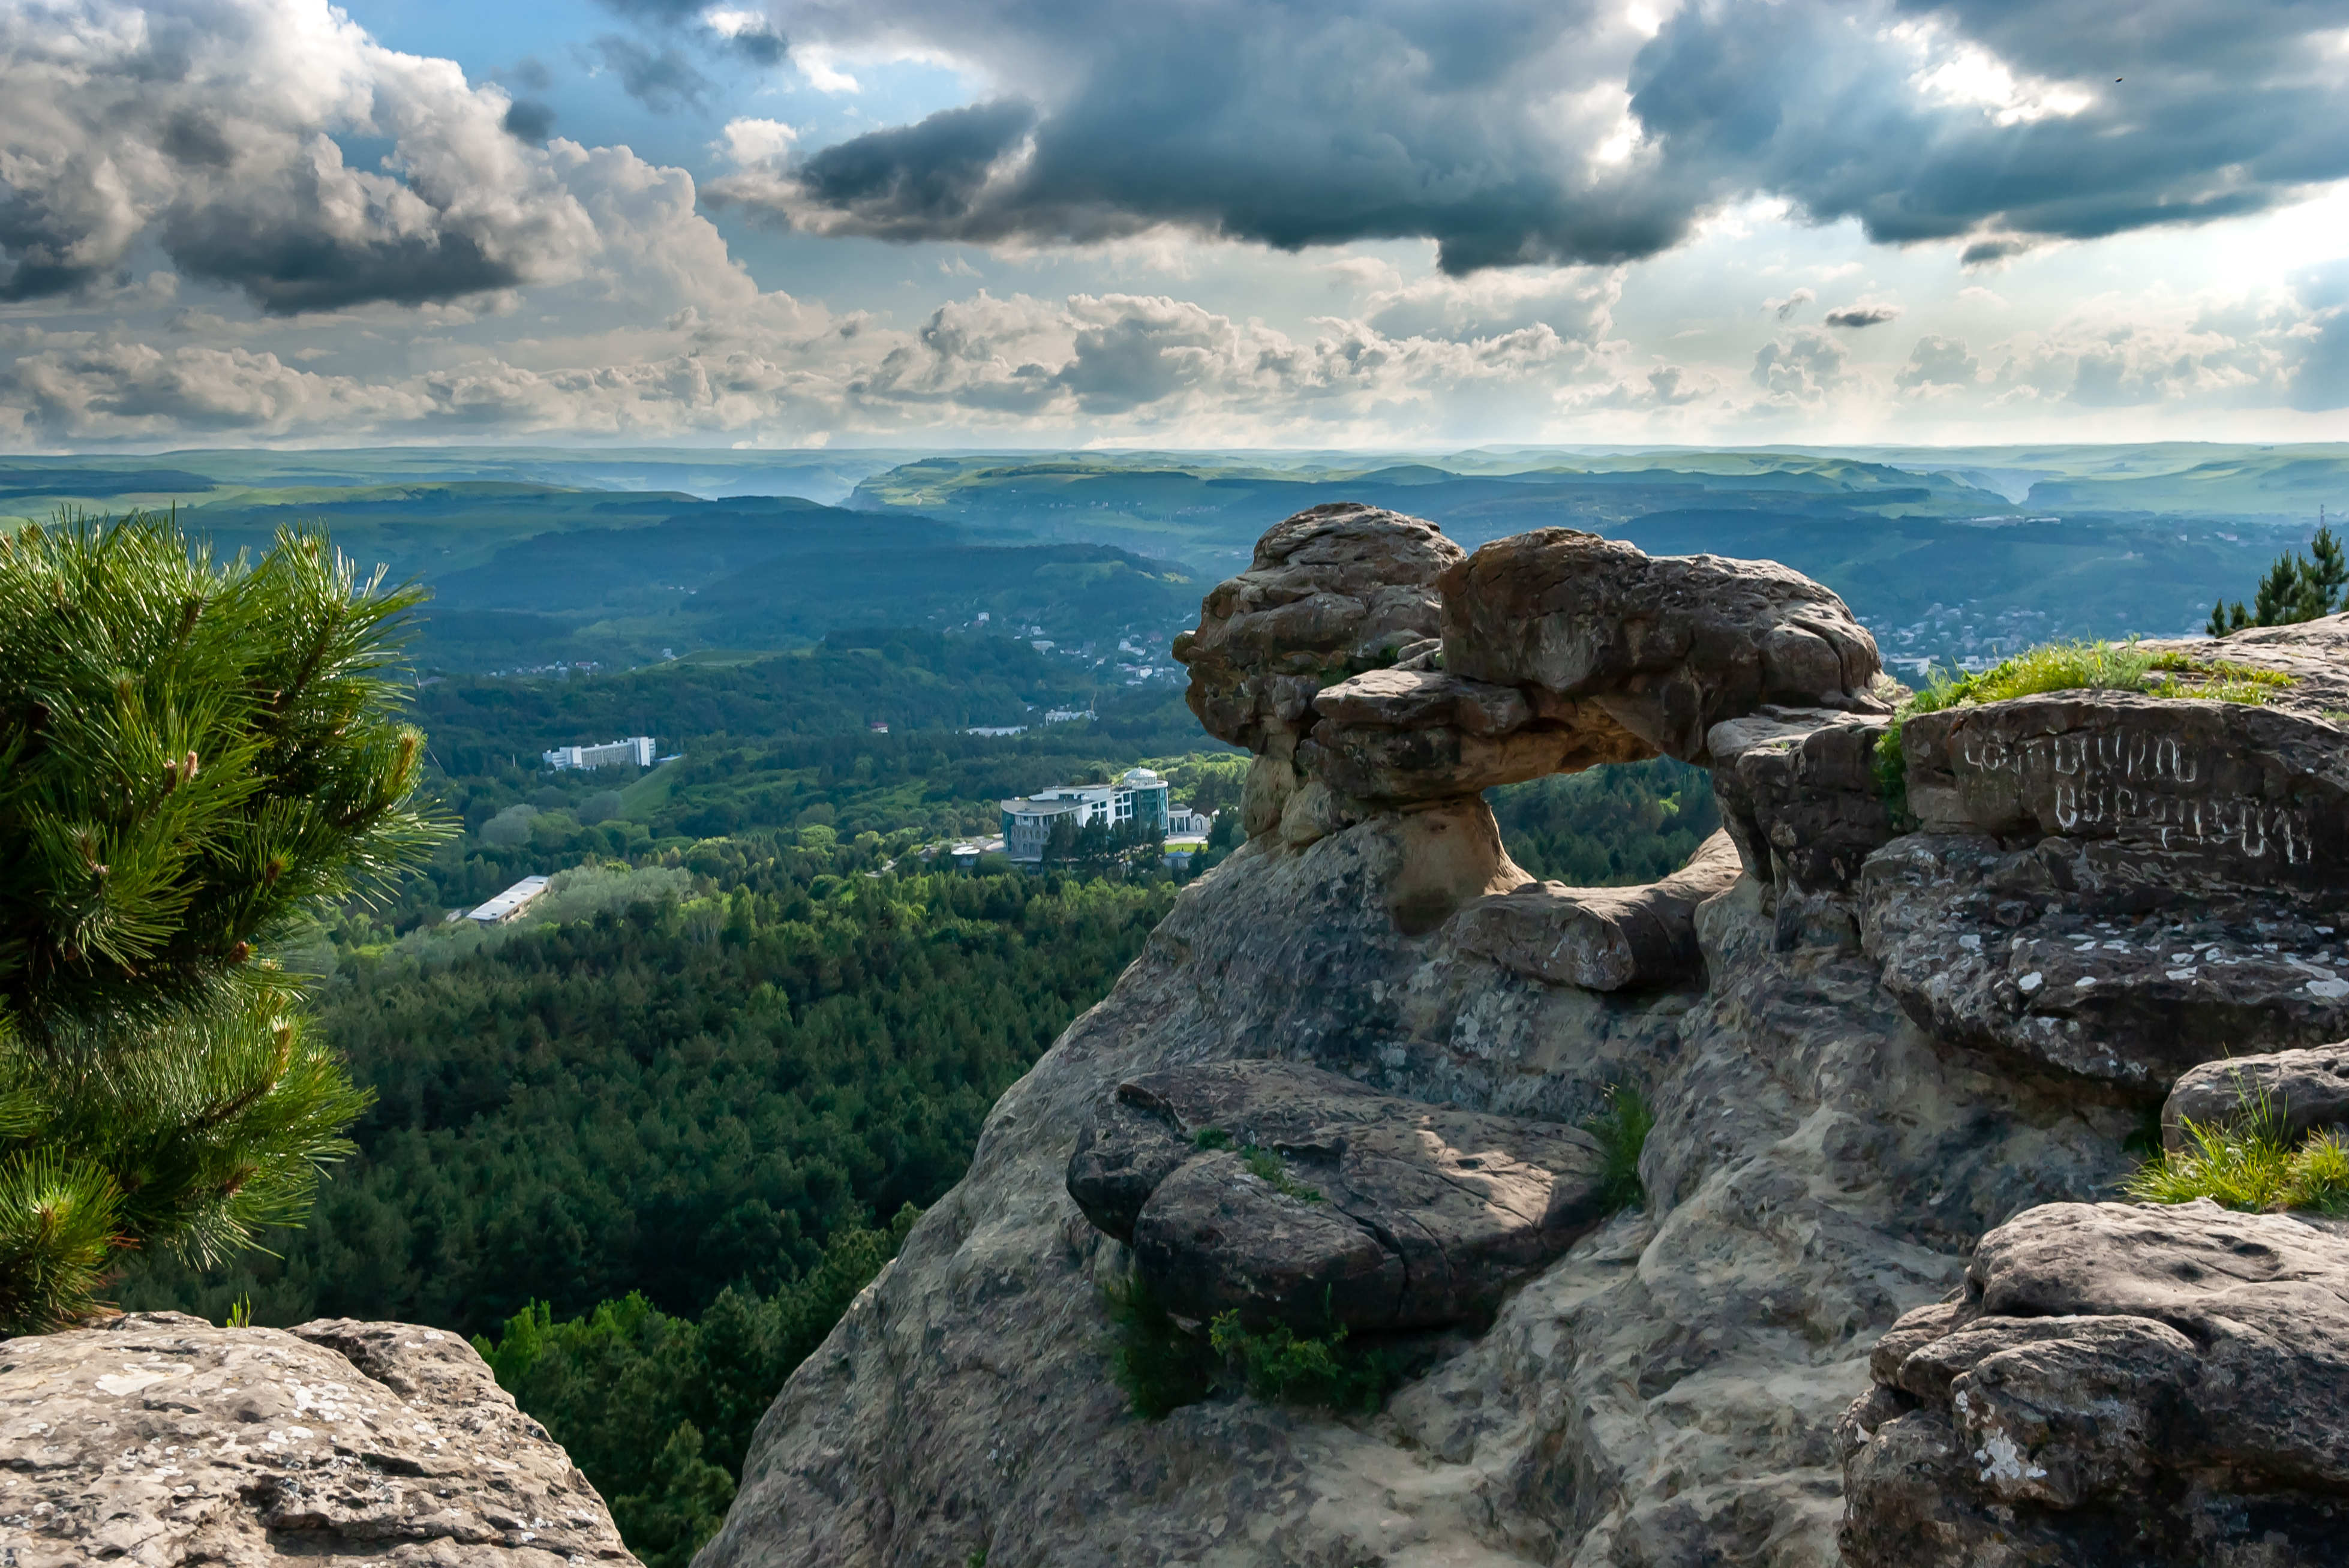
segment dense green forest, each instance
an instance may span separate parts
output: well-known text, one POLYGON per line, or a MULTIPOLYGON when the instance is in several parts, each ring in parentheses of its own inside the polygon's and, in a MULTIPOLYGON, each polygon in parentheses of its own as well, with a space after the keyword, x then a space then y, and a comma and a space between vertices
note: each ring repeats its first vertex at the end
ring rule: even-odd
POLYGON ((1487 791, 1506 848, 1517 864, 1535 876, 1578 886, 1635 885, 1658 880, 1678 869, 1722 823, 1707 770, 1666 757, 1647 762, 1593 769, 1578 774, 1553 776, 1487 791))

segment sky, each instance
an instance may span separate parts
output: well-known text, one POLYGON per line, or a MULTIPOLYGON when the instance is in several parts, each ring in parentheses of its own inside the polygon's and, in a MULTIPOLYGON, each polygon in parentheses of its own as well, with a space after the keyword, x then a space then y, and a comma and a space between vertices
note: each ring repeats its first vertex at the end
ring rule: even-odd
POLYGON ((715 446, 1448 449, 1494 444, 1810 444, 2349 439, 2349 5, 2248 0, 543 0, 0 1, 0 449, 24 451, 459 442, 715 446))

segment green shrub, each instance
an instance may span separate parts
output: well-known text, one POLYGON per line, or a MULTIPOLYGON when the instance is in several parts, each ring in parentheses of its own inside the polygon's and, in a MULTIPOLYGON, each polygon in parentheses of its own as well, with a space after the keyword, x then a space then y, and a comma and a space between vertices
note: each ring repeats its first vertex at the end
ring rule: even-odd
POLYGON ((1604 1159, 1600 1174, 1601 1192, 1609 1213, 1645 1204, 1645 1196, 1639 1172, 1639 1164, 1647 1139, 1655 1123, 1654 1111, 1637 1085, 1620 1083, 1609 1087, 1602 1109, 1581 1125, 1599 1141, 1604 1159))
POLYGON ((1389 1349, 1351 1345, 1348 1329, 1332 1322, 1323 1335, 1306 1336, 1281 1324, 1258 1334, 1244 1328, 1236 1310, 1216 1315, 1203 1336, 1183 1327, 1137 1277, 1102 1287, 1102 1299, 1112 1325, 1111 1374, 1139 1416, 1151 1420, 1220 1392, 1301 1404, 1375 1410, 1406 1369, 1407 1358, 1389 1349))
POLYGON ((1223 1129, 1213 1127, 1201 1128, 1195 1136, 1194 1142, 1195 1148, 1201 1150, 1223 1150, 1231 1146, 1230 1135, 1223 1129))

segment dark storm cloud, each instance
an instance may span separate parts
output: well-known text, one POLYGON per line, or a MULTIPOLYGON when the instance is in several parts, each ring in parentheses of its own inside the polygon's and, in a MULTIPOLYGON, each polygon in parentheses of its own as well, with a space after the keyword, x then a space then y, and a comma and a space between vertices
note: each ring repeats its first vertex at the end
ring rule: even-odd
POLYGON ((551 106, 531 100, 516 100, 509 108, 502 121, 503 129, 520 140, 535 145, 543 143, 551 133, 556 116, 551 106))
POLYGON ((716 85, 695 67, 684 51, 671 45, 656 49, 619 35, 604 35, 595 39, 595 47, 605 67, 618 78, 625 91, 656 112, 667 114, 684 107, 700 108, 702 96, 712 90, 716 85))
POLYGON ((674 29, 692 35, 717 52, 736 54, 761 67, 779 65, 789 50, 786 38, 770 26, 754 26, 727 33, 711 26, 706 18, 710 8, 706 0, 601 0, 606 10, 652 29, 674 29))
POLYGON ((1857 329, 1889 323, 1896 319, 1902 314, 1899 306, 1874 304, 1842 307, 1828 311, 1824 317, 1825 324, 1832 327, 1857 329))
POLYGON ((1516 263, 1622 261, 1671 247, 1703 212, 1750 195, 1782 195, 1817 222, 1853 218, 1878 242, 1968 240, 1977 264, 2051 237, 2083 238, 2255 211, 2349 172, 2349 118, 2312 35, 2339 23, 2337 5, 2085 0, 2064 5, 1877 0, 1855 9, 1820 0, 1695 0, 1648 40, 1630 33, 1615 5, 1216 0, 1183 6, 1078 7, 1071 0, 872 0, 828 5, 776 1, 793 37, 836 46, 911 39, 981 64, 999 87, 1000 101, 863 136, 722 192, 811 229, 905 240, 1095 239, 1165 222, 1285 248, 1385 237, 1433 237, 1447 272, 1516 263), (1616 93, 1627 93, 1640 141, 1607 158, 1616 93), (1981 88, 2004 79, 2009 101, 1981 88))

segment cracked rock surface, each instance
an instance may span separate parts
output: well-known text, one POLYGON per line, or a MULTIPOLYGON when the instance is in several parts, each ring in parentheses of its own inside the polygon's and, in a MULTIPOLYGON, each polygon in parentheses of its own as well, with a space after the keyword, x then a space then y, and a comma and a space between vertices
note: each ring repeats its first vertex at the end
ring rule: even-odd
POLYGON ((2032 1210, 1982 1238, 1959 1300, 1907 1314, 1871 1354, 1872 1389, 1843 1420, 1850 1511, 1841 1544, 1851 1568, 2257 1564, 2268 1568, 2338 1563, 2349 1515, 2349 1246, 2339 1228, 2283 1216, 2233 1214, 2206 1201, 2179 1206, 2059 1203, 2032 1210))
POLYGON ((1149 1074, 1119 1083, 1079 1137, 1067 1171, 1068 1192, 1096 1227, 1133 1247, 1138 1275, 1173 1312, 1198 1321, 1235 1309, 1251 1328, 1281 1320, 1300 1332, 1439 1328, 1478 1315, 1510 1284, 1558 1256, 1602 1219, 1599 1146, 1580 1129, 1424 1104, 1377 1093, 1344 1077, 1290 1063, 1231 1061, 1149 1074), (1272 1174, 1259 1174, 1243 1156, 1251 1150, 1272 1174))
POLYGON ((398 1324, 320 1320, 291 1330, 221 1328, 179 1313, 130 1314, 102 1327, 0 1341, 0 1561, 17 1568, 118 1562, 153 1568, 201 1563, 245 1568, 297 1563, 332 1568, 554 1568, 566 1563, 633 1564, 600 1497, 539 1424, 518 1410, 470 1345, 455 1334, 398 1324))

